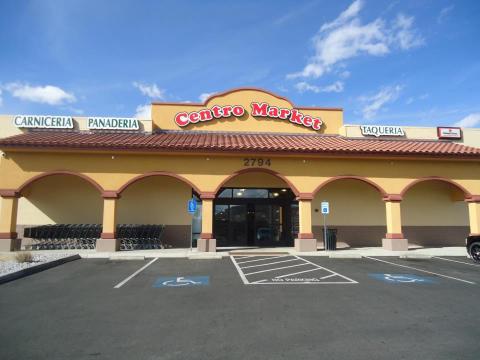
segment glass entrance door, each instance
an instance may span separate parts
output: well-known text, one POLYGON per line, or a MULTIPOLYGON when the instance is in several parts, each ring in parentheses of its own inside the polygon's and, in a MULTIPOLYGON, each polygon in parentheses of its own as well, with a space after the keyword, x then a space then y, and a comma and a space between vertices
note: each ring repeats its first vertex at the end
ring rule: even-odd
POLYGON ((283 219, 282 213, 283 207, 279 205, 259 204, 252 204, 254 214, 253 215, 253 223, 250 225, 253 232, 254 242, 254 246, 280 246, 282 241, 283 219))
POLYGON ((292 246, 298 227, 298 217, 294 209, 296 203, 294 195, 289 189, 261 189, 253 188, 247 189, 223 188, 214 202, 214 235, 217 241, 217 247, 261 246, 259 247, 292 246))

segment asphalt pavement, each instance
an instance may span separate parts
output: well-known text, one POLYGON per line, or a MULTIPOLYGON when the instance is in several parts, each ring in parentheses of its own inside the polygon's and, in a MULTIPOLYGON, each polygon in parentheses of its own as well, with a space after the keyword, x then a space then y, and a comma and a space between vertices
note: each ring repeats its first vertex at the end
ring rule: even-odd
POLYGON ((284 257, 239 257, 216 260, 163 259, 140 261, 79 260, 0 286, 0 359, 284 359, 478 359, 480 340, 478 301, 480 297, 480 266, 464 258, 402 259, 394 258, 332 259, 317 257, 297 257, 289 255, 284 257))

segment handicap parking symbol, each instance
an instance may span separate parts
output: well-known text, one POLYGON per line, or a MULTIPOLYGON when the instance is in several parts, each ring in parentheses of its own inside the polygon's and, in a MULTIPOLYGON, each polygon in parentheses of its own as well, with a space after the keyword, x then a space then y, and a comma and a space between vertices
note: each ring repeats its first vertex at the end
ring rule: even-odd
POLYGON ((389 283, 393 283, 400 284, 398 283, 409 284, 427 284, 438 283, 434 278, 428 277, 420 276, 412 274, 399 274, 377 273, 369 274, 370 277, 389 283))
POLYGON ((176 277, 159 277, 152 286, 156 288, 167 287, 171 287, 175 288, 195 286, 202 286, 209 285, 209 276, 180 276, 176 277))

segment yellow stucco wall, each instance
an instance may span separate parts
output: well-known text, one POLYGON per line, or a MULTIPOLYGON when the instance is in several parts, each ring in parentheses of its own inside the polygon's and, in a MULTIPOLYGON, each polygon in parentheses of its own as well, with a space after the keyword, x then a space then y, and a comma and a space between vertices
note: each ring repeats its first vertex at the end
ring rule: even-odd
POLYGON ((295 108, 299 109, 302 113, 321 118, 324 124, 318 133, 338 134, 339 130, 343 123, 343 110, 335 110, 317 109, 297 107, 287 100, 275 95, 265 92, 253 90, 241 90, 229 93, 216 95, 207 100, 206 104, 195 104, 181 103, 175 104, 157 103, 152 105, 152 120, 159 129, 182 130, 236 131, 263 132, 304 133, 317 133, 317 131, 311 129, 303 126, 290 123, 288 120, 282 120, 269 118, 253 117, 250 114, 251 107, 250 105, 252 101, 259 102, 264 102, 274 106, 291 109, 295 108), (246 114, 239 118, 233 117, 192 124, 185 127, 180 127, 174 123, 174 118, 177 113, 185 111, 190 112, 212 107, 215 105, 223 106, 228 105, 241 105, 246 109, 246 114))
POLYGON ((34 183, 25 190, 25 197, 19 198, 18 219, 18 225, 50 224, 61 223, 59 224, 80 223, 101 223, 102 219, 103 205, 103 200, 96 189, 82 179, 70 176, 52 176, 40 180, 34 183))
MULTIPOLYGON (((141 155, 117 153, 105 154, 43 153, 11 153, 0 164, 0 172, 9 176, 0 176, 0 188, 9 189, 16 189, 24 182, 33 177, 46 171, 67 170, 84 174, 95 180, 106 190, 117 190, 128 181, 138 175, 153 171, 166 171, 181 175, 196 185, 202 191, 214 191, 229 176, 235 172, 246 169, 242 156, 166 155, 141 155)), ((335 176, 348 175, 363 176, 378 184, 388 193, 398 194, 412 181, 419 178, 431 176, 439 176, 454 180, 473 194, 480 194, 480 162, 448 161, 397 160, 381 160, 352 158, 342 159, 295 157, 285 158, 271 157, 271 166, 267 168, 282 174, 295 185, 300 192, 311 192, 321 183, 335 176)))
POLYGON ((191 188, 175 179, 163 177, 152 177, 138 181, 125 190, 118 202, 117 213, 117 223, 180 225, 191 225, 191 216, 187 211, 187 202, 192 196, 191 188))

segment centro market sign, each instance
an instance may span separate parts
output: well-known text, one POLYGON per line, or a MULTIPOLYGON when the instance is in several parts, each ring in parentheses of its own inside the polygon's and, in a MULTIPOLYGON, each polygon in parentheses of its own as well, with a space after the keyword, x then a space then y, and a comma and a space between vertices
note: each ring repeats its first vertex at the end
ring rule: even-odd
POLYGON ((405 133, 402 127, 396 126, 387 126, 367 125, 362 125, 360 126, 362 135, 367 136, 373 136, 377 137, 386 136, 405 136, 405 133))
MULTIPOLYGON (((272 106, 267 103, 251 102, 251 116, 256 117, 271 118, 284 120, 316 130, 320 130, 323 123, 322 118, 317 118, 304 114, 296 109, 281 108, 274 106, 272 106)), ((195 124, 201 122, 207 122, 216 119, 229 118, 233 116, 240 117, 246 113, 246 109, 240 105, 229 105, 223 106, 215 105, 213 107, 191 112, 180 112, 175 115, 174 122, 180 127, 184 127, 190 124, 195 124)))
POLYGON ((72 117, 66 116, 53 116, 45 115, 47 116, 33 115, 16 115, 14 118, 14 125, 19 128, 34 128, 57 129, 72 129, 74 125, 72 117))

